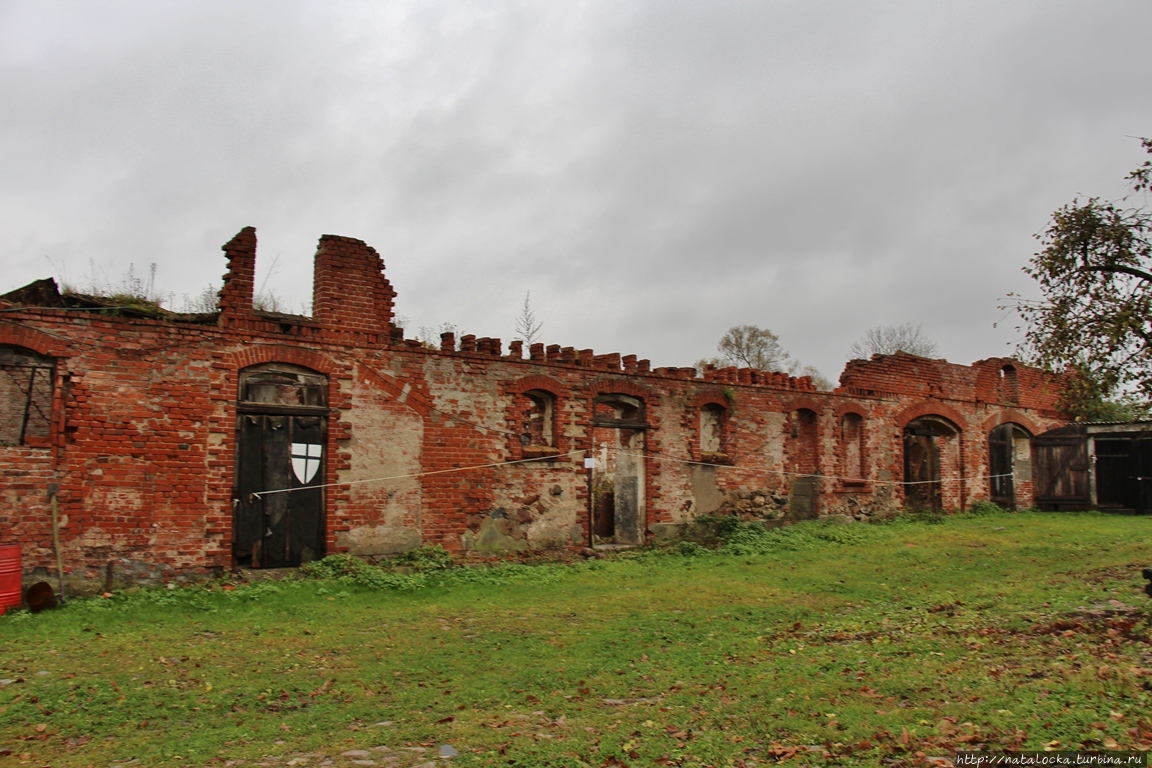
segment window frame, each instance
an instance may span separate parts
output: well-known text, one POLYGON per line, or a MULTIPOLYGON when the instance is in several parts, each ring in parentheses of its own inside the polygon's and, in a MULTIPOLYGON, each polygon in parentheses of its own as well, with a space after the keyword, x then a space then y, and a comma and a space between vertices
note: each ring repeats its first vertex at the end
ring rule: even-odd
POLYGON ((58 363, 56 359, 22 346, 11 344, 0 344, 0 375, 10 379, 13 391, 21 396, 14 401, 13 415, 19 414, 19 431, 14 440, 2 440, 4 432, 16 424, 14 418, 12 426, 6 423, 0 427, 0 446, 11 447, 50 448, 52 443, 56 392, 56 380, 58 363), (38 428, 36 434, 29 434, 29 426, 33 411, 39 414, 38 422, 43 421, 42 430, 38 428), (10 371, 19 369, 31 372, 26 388, 21 386, 21 382, 10 371), (40 371, 44 371, 43 384, 39 383, 40 371), (18 402, 20 398, 24 399, 22 405, 18 402))

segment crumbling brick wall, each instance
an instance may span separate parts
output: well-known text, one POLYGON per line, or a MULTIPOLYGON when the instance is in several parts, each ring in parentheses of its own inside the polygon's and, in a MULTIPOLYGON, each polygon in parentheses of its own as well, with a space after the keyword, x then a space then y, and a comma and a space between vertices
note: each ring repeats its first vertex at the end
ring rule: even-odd
MULTIPOLYGON (((941 505, 956 509, 988 496, 988 432, 1001 423, 1015 423, 1032 435, 1063 423, 1057 405, 1059 380, 1005 358, 964 366, 901 354, 849 362, 834 392, 817 392, 809 379, 747 369, 654 368, 636 356, 447 334, 437 350, 404 338, 392 324, 393 293, 378 254, 359 240, 326 236, 319 241, 312 317, 260 312, 251 307, 257 243, 254 230, 244 229, 224 247, 228 268, 217 314, 194 316, 80 311, 40 289, 34 303, 13 292, 3 303, 0 346, 29 351, 55 360, 49 437, 40 443, 0 446, 0 542, 22 544, 26 569, 52 570, 49 483, 58 483, 64 568, 78 578, 99 579, 108 561, 124 574, 164 579, 228 568, 234 564, 239 379, 246 368, 270 363, 297 366, 327 377, 322 552, 350 551, 371 556, 437 543, 453 551, 492 554, 575 547, 597 542, 590 509, 610 494, 634 493, 641 506, 640 537, 651 541, 702 514, 731 513, 778 521, 803 515, 846 515, 861 518, 903 503, 908 427, 920 423, 939 425, 941 505), (612 488, 592 488, 610 452, 623 456, 616 443, 641 446, 612 488), (545 409, 549 430, 524 431, 526 403, 545 409), (600 457, 592 475, 585 469, 585 457, 600 457), (528 392, 544 398, 542 407, 524 399, 528 392)), ((1031 504, 1031 484, 1017 484, 1019 507, 1031 504)))

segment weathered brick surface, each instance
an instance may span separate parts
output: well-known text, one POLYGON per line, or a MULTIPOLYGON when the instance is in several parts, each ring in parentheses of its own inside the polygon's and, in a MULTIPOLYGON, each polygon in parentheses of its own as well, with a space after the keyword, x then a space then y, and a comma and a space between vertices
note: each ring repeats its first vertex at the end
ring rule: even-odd
MULTIPOLYGON (((228 268, 217 319, 147 318, 33 307, 0 315, 0 341, 56 360, 51 435, 40 445, 0 446, 0 541, 22 544, 26 569, 54 570, 47 485, 58 482, 64 567, 75 574, 96 580, 109 560, 161 577, 230 567, 239 378, 243 368, 268 362, 301 366, 329 377, 325 475, 326 550, 384 554, 424 543, 480 552, 584 545, 589 539, 589 488, 583 458, 614 438, 613 428, 595 425, 597 395, 627 395, 643 402, 645 417, 643 484, 645 527, 654 534, 706 512, 731 511, 760 516, 786 515, 788 494, 798 474, 818 474, 819 513, 863 514, 903 500, 903 428, 923 415, 951 425, 955 433, 941 438, 944 506, 959 507, 988 496, 988 434, 998 423, 1016 422, 1033 435, 1064 422, 1056 407, 1059 381, 1008 359, 991 359, 964 366, 900 354, 849 363, 835 392, 816 392, 809 379, 737 368, 710 370, 700 379, 691 368, 656 368, 634 356, 533 343, 525 360, 519 341, 503 352, 500 339, 446 336, 438 350, 407 341, 391 324, 393 293, 376 252, 356 239, 322 237, 315 264, 314 315, 311 319, 252 310, 256 238, 249 227, 225 246, 228 268), (551 394, 551 446, 539 446, 543 431, 521 442, 528 390, 551 394), (720 451, 700 449, 701 408, 719 408, 720 451)), ((1018 479, 1018 504, 1032 503, 1029 478, 1018 479)))

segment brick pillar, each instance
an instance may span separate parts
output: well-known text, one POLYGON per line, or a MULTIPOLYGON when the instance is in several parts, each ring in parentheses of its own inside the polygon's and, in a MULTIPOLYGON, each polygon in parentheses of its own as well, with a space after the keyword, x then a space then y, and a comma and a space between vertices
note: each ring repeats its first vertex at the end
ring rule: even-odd
POLYGON ((361 332, 379 334, 388 337, 395 293, 383 274, 384 264, 374 249, 357 239, 324 234, 320 240, 314 263, 313 316, 322 324, 336 331, 361 332))
POLYGON ((223 276, 224 285, 218 294, 217 306, 221 313, 219 322, 221 326, 228 326, 234 318, 250 315, 253 310, 253 302, 256 250, 257 246, 256 229, 250 226, 244 228, 222 247, 226 255, 228 272, 223 276))

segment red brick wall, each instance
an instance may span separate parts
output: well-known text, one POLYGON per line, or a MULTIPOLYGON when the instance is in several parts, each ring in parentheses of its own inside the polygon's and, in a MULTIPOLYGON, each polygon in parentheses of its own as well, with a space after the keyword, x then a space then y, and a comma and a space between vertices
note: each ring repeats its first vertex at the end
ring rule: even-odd
POLYGON ((646 360, 551 345, 521 360, 519 344, 503 355, 498 339, 476 339, 432 351, 393 336, 390 325, 393 294, 376 253, 356 239, 324 237, 317 255, 314 318, 261 315, 250 310, 256 234, 247 228, 225 247, 230 267, 217 324, 120 317, 45 308, 0 315, 0 344, 17 345, 55 358, 57 367, 51 441, 44 447, 0 447, 0 541, 22 543, 26 568, 53 569, 47 482, 59 481, 65 570, 95 580, 110 559, 126 572, 156 578, 230 567, 238 378, 244 367, 272 361, 302 366, 328 375, 330 409, 325 482, 341 484, 326 490, 327 548, 379 555, 424 541, 457 551, 581 546, 587 537, 587 477, 580 452, 593 449, 592 404, 598 394, 621 393, 642 399, 646 413, 645 497, 648 528, 652 532, 693 519, 708 499, 724 498, 724 509, 761 511, 787 498, 793 472, 822 472, 820 512, 860 515, 902 500, 904 425, 921 415, 938 415, 956 424, 954 475, 947 479, 946 506, 962 506, 987 496, 987 433, 1003 420, 1019 423, 1033 434, 1064 422, 1056 409, 1058 381, 1011 361, 993 358, 968 366, 901 355, 849 362, 836 392, 816 392, 809 380, 750 370, 720 369, 696 379, 693 368, 651 368, 646 360), (528 458, 520 445, 516 398, 533 388, 554 394, 553 442, 560 454, 529 463, 494 465, 528 458), (839 482, 844 450, 841 417, 849 411, 861 415, 864 485, 839 482), (706 403, 723 406, 724 461, 700 463, 699 412, 706 403), (1018 392, 1005 403, 1000 370, 1010 362, 1016 368, 1018 392), (436 472, 375 483, 376 478, 436 472))

